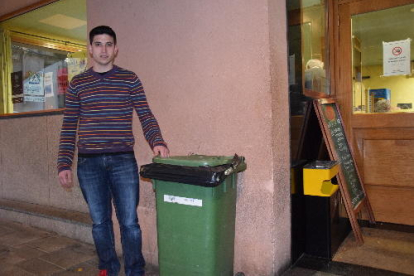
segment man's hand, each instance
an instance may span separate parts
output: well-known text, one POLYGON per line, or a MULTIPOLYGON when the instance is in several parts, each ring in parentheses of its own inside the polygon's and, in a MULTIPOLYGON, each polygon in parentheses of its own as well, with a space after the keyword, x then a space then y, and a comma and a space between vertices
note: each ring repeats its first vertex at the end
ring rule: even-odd
POLYGON ((73 186, 74 185, 72 179, 72 171, 70 170, 64 170, 59 173, 59 181, 61 185, 64 189, 71 189, 73 186))
POLYGON ((160 155, 160 156, 164 158, 169 157, 169 149, 167 147, 161 146, 155 146, 153 149, 154 156, 160 155))

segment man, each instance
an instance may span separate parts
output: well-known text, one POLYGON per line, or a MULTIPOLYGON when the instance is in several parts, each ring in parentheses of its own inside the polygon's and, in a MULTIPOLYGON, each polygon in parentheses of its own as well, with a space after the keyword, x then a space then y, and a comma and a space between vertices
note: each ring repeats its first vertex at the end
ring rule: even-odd
POLYGON ((142 85, 135 73, 114 65, 114 60, 118 52, 115 33, 109 26, 98 26, 90 31, 88 51, 94 62, 93 67, 74 77, 69 86, 66 96, 66 104, 61 133, 58 161, 59 180, 64 189, 73 187, 71 167, 75 149, 76 135, 78 131, 78 162, 77 173, 81 190, 88 205, 93 224, 92 232, 99 260, 100 275, 119 275, 120 265, 115 251, 113 227, 111 217, 112 210, 111 201, 113 200, 120 228, 126 276, 144 275, 145 262, 141 251, 142 241, 141 232, 137 217, 137 208, 139 200, 139 184, 138 169, 133 150, 134 140, 132 129, 133 108, 137 112, 145 137, 156 156, 169 157, 169 151, 163 139, 157 122, 148 105, 142 85))

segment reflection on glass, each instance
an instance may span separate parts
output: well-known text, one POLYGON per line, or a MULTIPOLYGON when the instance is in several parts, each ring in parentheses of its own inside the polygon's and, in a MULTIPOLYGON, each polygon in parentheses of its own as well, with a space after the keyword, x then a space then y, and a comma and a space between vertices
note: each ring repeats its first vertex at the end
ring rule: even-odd
POLYGON ((303 128, 304 118, 308 101, 315 96, 323 96, 319 94, 330 94, 329 87, 329 70, 328 49, 326 31, 326 0, 287 0, 286 3, 288 11, 289 26, 288 31, 289 53, 289 94, 291 118, 290 122, 291 138, 291 152, 292 160, 296 157, 303 128))
POLYGON ((288 34, 289 48, 289 82, 290 104, 292 115, 304 115, 306 103, 310 98, 323 96, 322 94, 330 94, 329 77, 329 58, 326 30, 326 0, 290 0, 286 2, 288 10, 289 24, 288 34))
POLYGON ((0 114, 7 114, 57 109, 64 107, 64 95, 71 77, 85 70, 86 64, 86 40, 87 36, 86 25, 86 0, 59 0, 18 16, 0 22, 0 51, 2 55, 0 59, 0 100, 0 114))
POLYGON ((330 94, 328 78, 326 76, 326 67, 328 54, 326 44, 326 29, 325 6, 324 1, 307 0, 302 1, 303 9, 303 21, 301 30, 302 32, 302 48, 303 56, 302 54, 303 84, 305 94, 315 92, 327 94, 330 94))
POLYGON ((413 46, 412 40, 414 36, 414 4, 352 16, 352 53, 353 101, 354 113, 382 113, 413 112, 414 96, 414 78, 412 74, 413 46))
POLYGON ((62 108, 64 107, 64 95, 71 77, 76 74, 85 70, 86 66, 86 57, 72 57, 73 54, 67 52, 17 43, 12 43, 12 53, 13 67, 11 75, 12 83, 12 92, 13 112, 18 113, 32 111, 62 108))

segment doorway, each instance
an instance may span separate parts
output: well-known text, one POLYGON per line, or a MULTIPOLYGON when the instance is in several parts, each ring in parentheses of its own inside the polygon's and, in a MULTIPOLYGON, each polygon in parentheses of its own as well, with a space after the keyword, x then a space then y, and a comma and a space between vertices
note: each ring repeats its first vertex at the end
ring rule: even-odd
MULTIPOLYGON (((377 221, 377 227, 373 228, 362 227, 365 242, 363 246, 358 246, 351 233, 332 258, 321 268, 315 267, 318 263, 314 260, 309 261, 305 248, 306 242, 306 227, 303 223, 305 206, 299 188, 301 183, 295 170, 297 163, 292 163, 292 232, 292 245, 293 259, 298 267, 315 268, 320 271, 329 272, 332 267, 346 264, 346 270, 353 266, 365 269, 369 267, 381 270, 385 273, 391 271, 412 274, 414 270, 411 260, 414 256, 414 200, 414 183, 411 179, 414 175, 414 129, 414 87, 413 67, 414 51, 412 40, 414 36, 414 0, 340 0, 312 1, 301 1, 300 9, 288 9, 289 27, 289 48, 291 116, 291 140, 292 154, 298 149, 298 139, 302 134, 304 118, 304 102, 314 98, 332 95, 339 105, 349 141, 352 147, 359 170, 377 221), (325 64, 326 90, 320 88, 315 81, 308 82, 306 77, 308 45, 315 45, 307 42, 308 33, 314 34, 314 29, 319 25, 308 19, 307 15, 318 7, 325 5, 326 30, 318 34, 326 51, 322 56, 325 64), (405 67, 407 63, 402 62, 400 68, 389 68, 384 73, 384 49, 390 46, 397 47, 394 53, 401 57, 403 52, 408 60, 409 68, 405 67)), ((392 60, 389 52, 385 59, 392 60)), ((298 1, 288 1, 289 6, 298 1)), ((365 219, 363 213, 357 219, 365 219)), ((314 136, 308 141, 315 142, 314 136)), ((320 58, 314 55, 311 59, 320 58)), ((307 151, 313 147, 306 147, 307 151)))
POLYGON ((413 67, 414 51, 412 39, 414 38, 414 0, 387 0, 381 1, 365 0, 363 1, 347 1, 338 5, 338 14, 339 22, 336 58, 337 69, 335 75, 336 97, 341 109, 349 137, 352 142, 355 156, 377 222, 414 226, 414 180, 414 120, 414 82, 413 67))

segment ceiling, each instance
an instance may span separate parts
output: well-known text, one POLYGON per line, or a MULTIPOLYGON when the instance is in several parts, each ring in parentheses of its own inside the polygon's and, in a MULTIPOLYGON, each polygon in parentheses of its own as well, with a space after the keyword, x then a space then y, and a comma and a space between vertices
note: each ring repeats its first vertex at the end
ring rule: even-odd
POLYGON ((86 4, 86 0, 60 0, 21 15, 2 22, 1 25, 6 28, 30 34, 59 38, 63 40, 86 44, 87 40, 87 29, 86 4))

